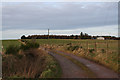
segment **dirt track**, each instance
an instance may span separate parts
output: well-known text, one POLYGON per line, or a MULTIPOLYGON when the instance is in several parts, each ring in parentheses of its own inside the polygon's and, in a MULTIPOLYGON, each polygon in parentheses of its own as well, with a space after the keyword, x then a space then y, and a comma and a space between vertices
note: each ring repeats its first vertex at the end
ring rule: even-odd
MULTIPOLYGON (((85 71, 83 71, 80 67, 73 63, 69 60, 62 56, 58 54, 50 52, 49 54, 50 54, 55 57, 58 61, 62 69, 63 73, 62 77, 65 78, 88 78, 88 74, 85 73, 85 71)), ((65 55, 69 56, 79 61, 89 68, 91 71, 95 73, 97 78, 118 78, 117 72, 116 74, 114 71, 113 71, 107 68, 97 64, 93 62, 80 57, 78 57, 74 55, 66 53, 60 51, 56 51, 58 52, 65 55)))
POLYGON ((50 54, 55 57, 58 61, 62 69, 62 74, 63 72, 62 78, 88 78, 84 71, 79 67, 73 63, 71 61, 60 55, 50 52, 49 54, 50 54))

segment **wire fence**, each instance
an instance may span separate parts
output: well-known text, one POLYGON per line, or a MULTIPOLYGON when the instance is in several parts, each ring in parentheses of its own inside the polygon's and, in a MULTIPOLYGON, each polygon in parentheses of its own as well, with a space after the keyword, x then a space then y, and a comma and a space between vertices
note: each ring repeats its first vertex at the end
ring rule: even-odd
POLYGON ((73 44, 73 45, 77 45, 85 49, 86 50, 94 49, 96 52, 100 52, 100 51, 105 53, 109 53, 113 52, 118 53, 119 48, 118 43, 119 42, 108 42, 110 41, 102 42, 89 42, 85 41, 87 42, 82 42, 73 44))

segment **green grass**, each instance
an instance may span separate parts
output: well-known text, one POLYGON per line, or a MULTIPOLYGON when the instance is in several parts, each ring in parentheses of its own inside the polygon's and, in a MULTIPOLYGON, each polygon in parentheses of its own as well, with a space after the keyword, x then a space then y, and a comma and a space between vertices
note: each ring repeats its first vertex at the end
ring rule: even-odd
POLYGON ((46 59, 47 63, 47 67, 46 67, 45 71, 42 72, 41 77, 42 78, 60 78, 62 74, 62 70, 60 66, 56 60, 55 58, 50 55, 48 55, 46 59))
POLYGON ((6 48, 10 45, 20 46, 21 43, 17 40, 2 40, 3 50, 3 51, 7 49, 6 48))
POLYGON ((108 49, 116 51, 118 51, 118 40, 88 40, 74 39, 37 39, 36 41, 41 45, 45 44, 54 45, 66 45, 70 43, 72 43, 72 45, 81 46, 84 48, 87 48, 87 44, 88 45, 88 49, 89 48, 95 48, 95 41, 97 44, 97 48, 106 49, 107 49, 107 43, 108 45, 108 49))
MULTIPOLYGON (((48 44, 49 45, 52 47, 54 46, 56 48, 59 46, 63 46, 63 48, 67 48, 71 45, 73 46, 77 46, 81 47, 82 45, 82 49, 85 50, 82 54, 82 52, 79 54, 88 58, 89 56, 89 59, 96 60, 100 61, 101 63, 109 66, 113 66, 110 68, 114 68, 115 72, 117 70, 117 66, 116 68, 117 64, 116 66, 118 59, 118 49, 120 49, 118 46, 118 40, 89 40, 73 39, 36 39, 36 42, 40 44, 40 46, 43 46, 48 44), (98 52, 93 51, 92 53, 88 54, 83 54, 87 52, 87 48, 89 48, 89 50, 94 48, 95 50, 95 43, 97 43, 97 48, 98 52), (108 43, 108 47, 107 49, 107 45, 108 43), (105 52, 108 51, 107 53, 105 52), (115 68, 114 66, 115 64, 115 68)), ((2 44, 4 48, 5 49, 2 51, 6 50, 7 47, 12 44, 13 45, 20 46, 21 43, 17 40, 2 40, 2 44)), ((76 51, 78 54, 77 50, 76 51)), ((28 40, 30 40, 29 38, 28 40)))
MULTIPOLYGON (((42 46, 46 44, 50 45, 61 46, 65 46, 66 48, 67 44, 71 43, 72 45, 81 47, 82 45, 82 48, 87 49, 88 48, 92 49, 90 48, 95 48, 95 43, 97 43, 97 49, 103 49, 108 50, 106 49, 113 51, 113 52, 118 53, 118 40, 88 40, 74 39, 36 39, 36 43, 37 42, 42 46), (108 48, 107 49, 107 44, 108 44, 108 48)), ((20 46, 21 43, 17 40, 2 40, 2 44, 4 48, 3 51, 5 51, 8 46, 12 44, 13 45, 20 46)), ((29 40, 31 39, 26 39, 29 40)))
MULTIPOLYGON (((91 48, 95 48, 95 42, 97 42, 97 48, 101 48, 106 49, 107 48, 107 44, 105 43, 109 43, 108 44, 109 49, 115 50, 115 52, 118 48, 118 40, 88 40, 74 39, 36 39, 36 43, 37 42, 41 45, 45 44, 54 45, 65 45, 71 43, 74 45, 82 46, 83 48, 87 48, 87 44, 87 42, 89 46, 88 47, 91 48)), ((6 47, 12 44, 15 45, 19 46, 21 43, 17 40, 2 40, 2 44, 4 47, 4 49, 8 48, 6 47)))

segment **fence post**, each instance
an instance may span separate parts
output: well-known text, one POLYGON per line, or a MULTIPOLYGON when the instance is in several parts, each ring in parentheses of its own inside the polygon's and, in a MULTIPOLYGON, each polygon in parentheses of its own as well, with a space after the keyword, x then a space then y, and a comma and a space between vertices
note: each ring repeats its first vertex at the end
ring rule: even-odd
POLYGON ((89 49, 88 40, 87 42, 87 51, 89 49))
POLYGON ((109 46, 108 45, 108 40, 106 43, 107 48, 106 51, 106 59, 108 59, 108 50, 109 46))
POLYGON ((107 41, 106 43, 107 46, 106 53, 108 53, 109 46, 107 41))
POLYGON ((87 56, 89 52, 88 47, 88 40, 86 43, 86 50, 87 56))
POLYGON ((95 50, 97 53, 97 43, 95 41, 95 50))

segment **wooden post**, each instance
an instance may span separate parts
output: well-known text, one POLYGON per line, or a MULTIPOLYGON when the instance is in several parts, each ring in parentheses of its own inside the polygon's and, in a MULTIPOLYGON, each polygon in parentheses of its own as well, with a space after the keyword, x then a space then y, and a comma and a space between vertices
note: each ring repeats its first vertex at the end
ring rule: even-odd
POLYGON ((87 41, 87 51, 89 48, 88 42, 87 41))
POLYGON ((97 43, 95 41, 95 50, 97 53, 97 43))
POLYGON ((89 52, 88 40, 86 44, 87 50, 86 50, 88 54, 89 52))
POLYGON ((106 50, 106 60, 108 57, 108 51, 109 45, 108 47, 108 42, 106 42, 107 49, 106 50))
POLYGON ((48 30, 48 40, 49 38, 49 28, 48 30))
POLYGON ((107 46, 106 53, 108 53, 109 46, 107 41, 106 43, 107 46))

